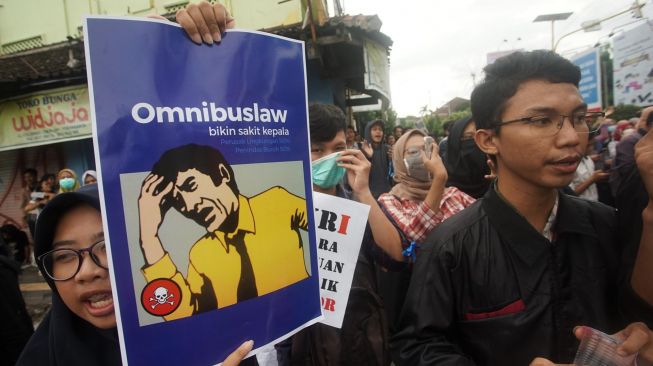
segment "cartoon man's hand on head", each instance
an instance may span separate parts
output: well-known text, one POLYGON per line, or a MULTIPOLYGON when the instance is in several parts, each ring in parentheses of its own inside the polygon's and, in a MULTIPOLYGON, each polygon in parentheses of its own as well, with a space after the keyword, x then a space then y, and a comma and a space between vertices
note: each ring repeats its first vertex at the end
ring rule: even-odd
POLYGON ((164 206, 164 200, 169 199, 173 199, 172 194, 174 186, 172 181, 162 187, 161 186, 164 181, 164 177, 150 173, 143 182, 138 202, 139 210, 140 232, 140 243, 147 266, 156 262, 164 256, 165 252, 158 236, 158 230, 161 225, 165 213, 164 206))

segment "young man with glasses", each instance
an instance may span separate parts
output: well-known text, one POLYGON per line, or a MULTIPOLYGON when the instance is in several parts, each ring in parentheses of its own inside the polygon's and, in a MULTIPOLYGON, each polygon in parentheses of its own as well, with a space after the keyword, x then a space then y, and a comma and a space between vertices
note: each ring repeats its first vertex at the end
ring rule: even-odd
MULTIPOLYGON (((622 252, 617 236, 615 211, 604 205, 561 194, 557 191, 571 182, 592 131, 603 114, 589 113, 578 90, 579 68, 549 50, 511 54, 487 67, 485 80, 472 92, 472 110, 477 126, 475 141, 481 150, 491 156, 497 168, 497 180, 481 200, 444 223, 432 233, 417 260, 400 323, 400 331, 392 341, 393 354, 398 365, 526 365, 537 357, 545 357, 555 362, 571 363, 578 345, 573 333, 580 337, 583 324, 611 334, 624 329, 620 335, 627 339, 619 350, 630 353, 652 348, 646 326, 641 323, 626 325, 635 321, 653 322, 653 289, 651 284, 653 257, 653 199, 641 215, 645 221, 639 253, 633 270, 622 265, 622 252)), ((637 162, 649 195, 653 198, 653 135, 649 134, 639 146, 637 162)))

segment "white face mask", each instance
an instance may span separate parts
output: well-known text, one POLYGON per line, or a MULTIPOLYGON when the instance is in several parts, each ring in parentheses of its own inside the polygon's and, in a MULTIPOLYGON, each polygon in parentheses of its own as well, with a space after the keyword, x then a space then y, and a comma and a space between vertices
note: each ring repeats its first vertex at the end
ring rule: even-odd
POLYGON ((408 176, 420 181, 425 182, 430 182, 431 178, 430 174, 423 162, 420 154, 414 156, 408 156, 404 158, 404 163, 406 167, 408 176))

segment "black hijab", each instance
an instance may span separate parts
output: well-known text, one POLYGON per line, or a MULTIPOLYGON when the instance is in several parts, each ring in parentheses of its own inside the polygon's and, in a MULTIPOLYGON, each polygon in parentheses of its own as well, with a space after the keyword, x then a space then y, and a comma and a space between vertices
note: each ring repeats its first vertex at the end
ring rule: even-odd
POLYGON ((446 159, 445 163, 448 174, 447 186, 452 186, 477 199, 483 196, 492 183, 483 177, 491 173, 487 163, 487 159, 486 154, 481 151, 476 144, 473 139, 462 140, 464 129, 472 120, 470 116, 455 122, 451 128, 449 133, 446 159))
MULTIPOLYGON (((116 328, 105 330, 100 329, 80 318, 68 309, 58 293, 53 281, 49 277, 43 276, 52 290, 52 306, 28 343, 20 357, 17 366, 45 365, 68 366, 83 365, 88 366, 101 365, 99 366, 121 365, 120 352, 116 328)), ((52 249, 52 242, 56 227, 61 217, 71 209, 83 203, 91 205, 99 211, 100 207, 96 183, 82 187, 78 191, 59 194, 45 206, 37 221, 35 233, 35 258, 52 249)), ((42 263, 38 263, 41 274, 45 273, 42 263)))

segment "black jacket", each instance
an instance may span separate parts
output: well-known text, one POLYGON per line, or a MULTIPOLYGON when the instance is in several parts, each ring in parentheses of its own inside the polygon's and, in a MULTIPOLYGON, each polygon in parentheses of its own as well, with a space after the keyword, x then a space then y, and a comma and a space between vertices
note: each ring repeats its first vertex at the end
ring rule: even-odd
POLYGON ((537 356, 547 357, 555 362, 572 363, 578 344, 571 332, 575 325, 587 325, 609 333, 616 332, 635 319, 651 323, 653 308, 635 295, 626 280, 629 269, 622 265, 621 250, 617 236, 615 211, 604 205, 561 194, 554 232, 556 238, 552 243, 538 232, 491 188, 482 199, 445 222, 430 235, 418 258, 400 321, 400 330, 390 343, 397 365, 527 365, 537 356))
MULTIPOLYGON (((18 276, 20 271, 20 264, 5 256, 0 254, 0 366, 9 365, 14 365, 33 332, 32 320, 28 314, 19 286, 18 276)), ((0 247, 3 247, 3 240, 0 235, 0 247)))

